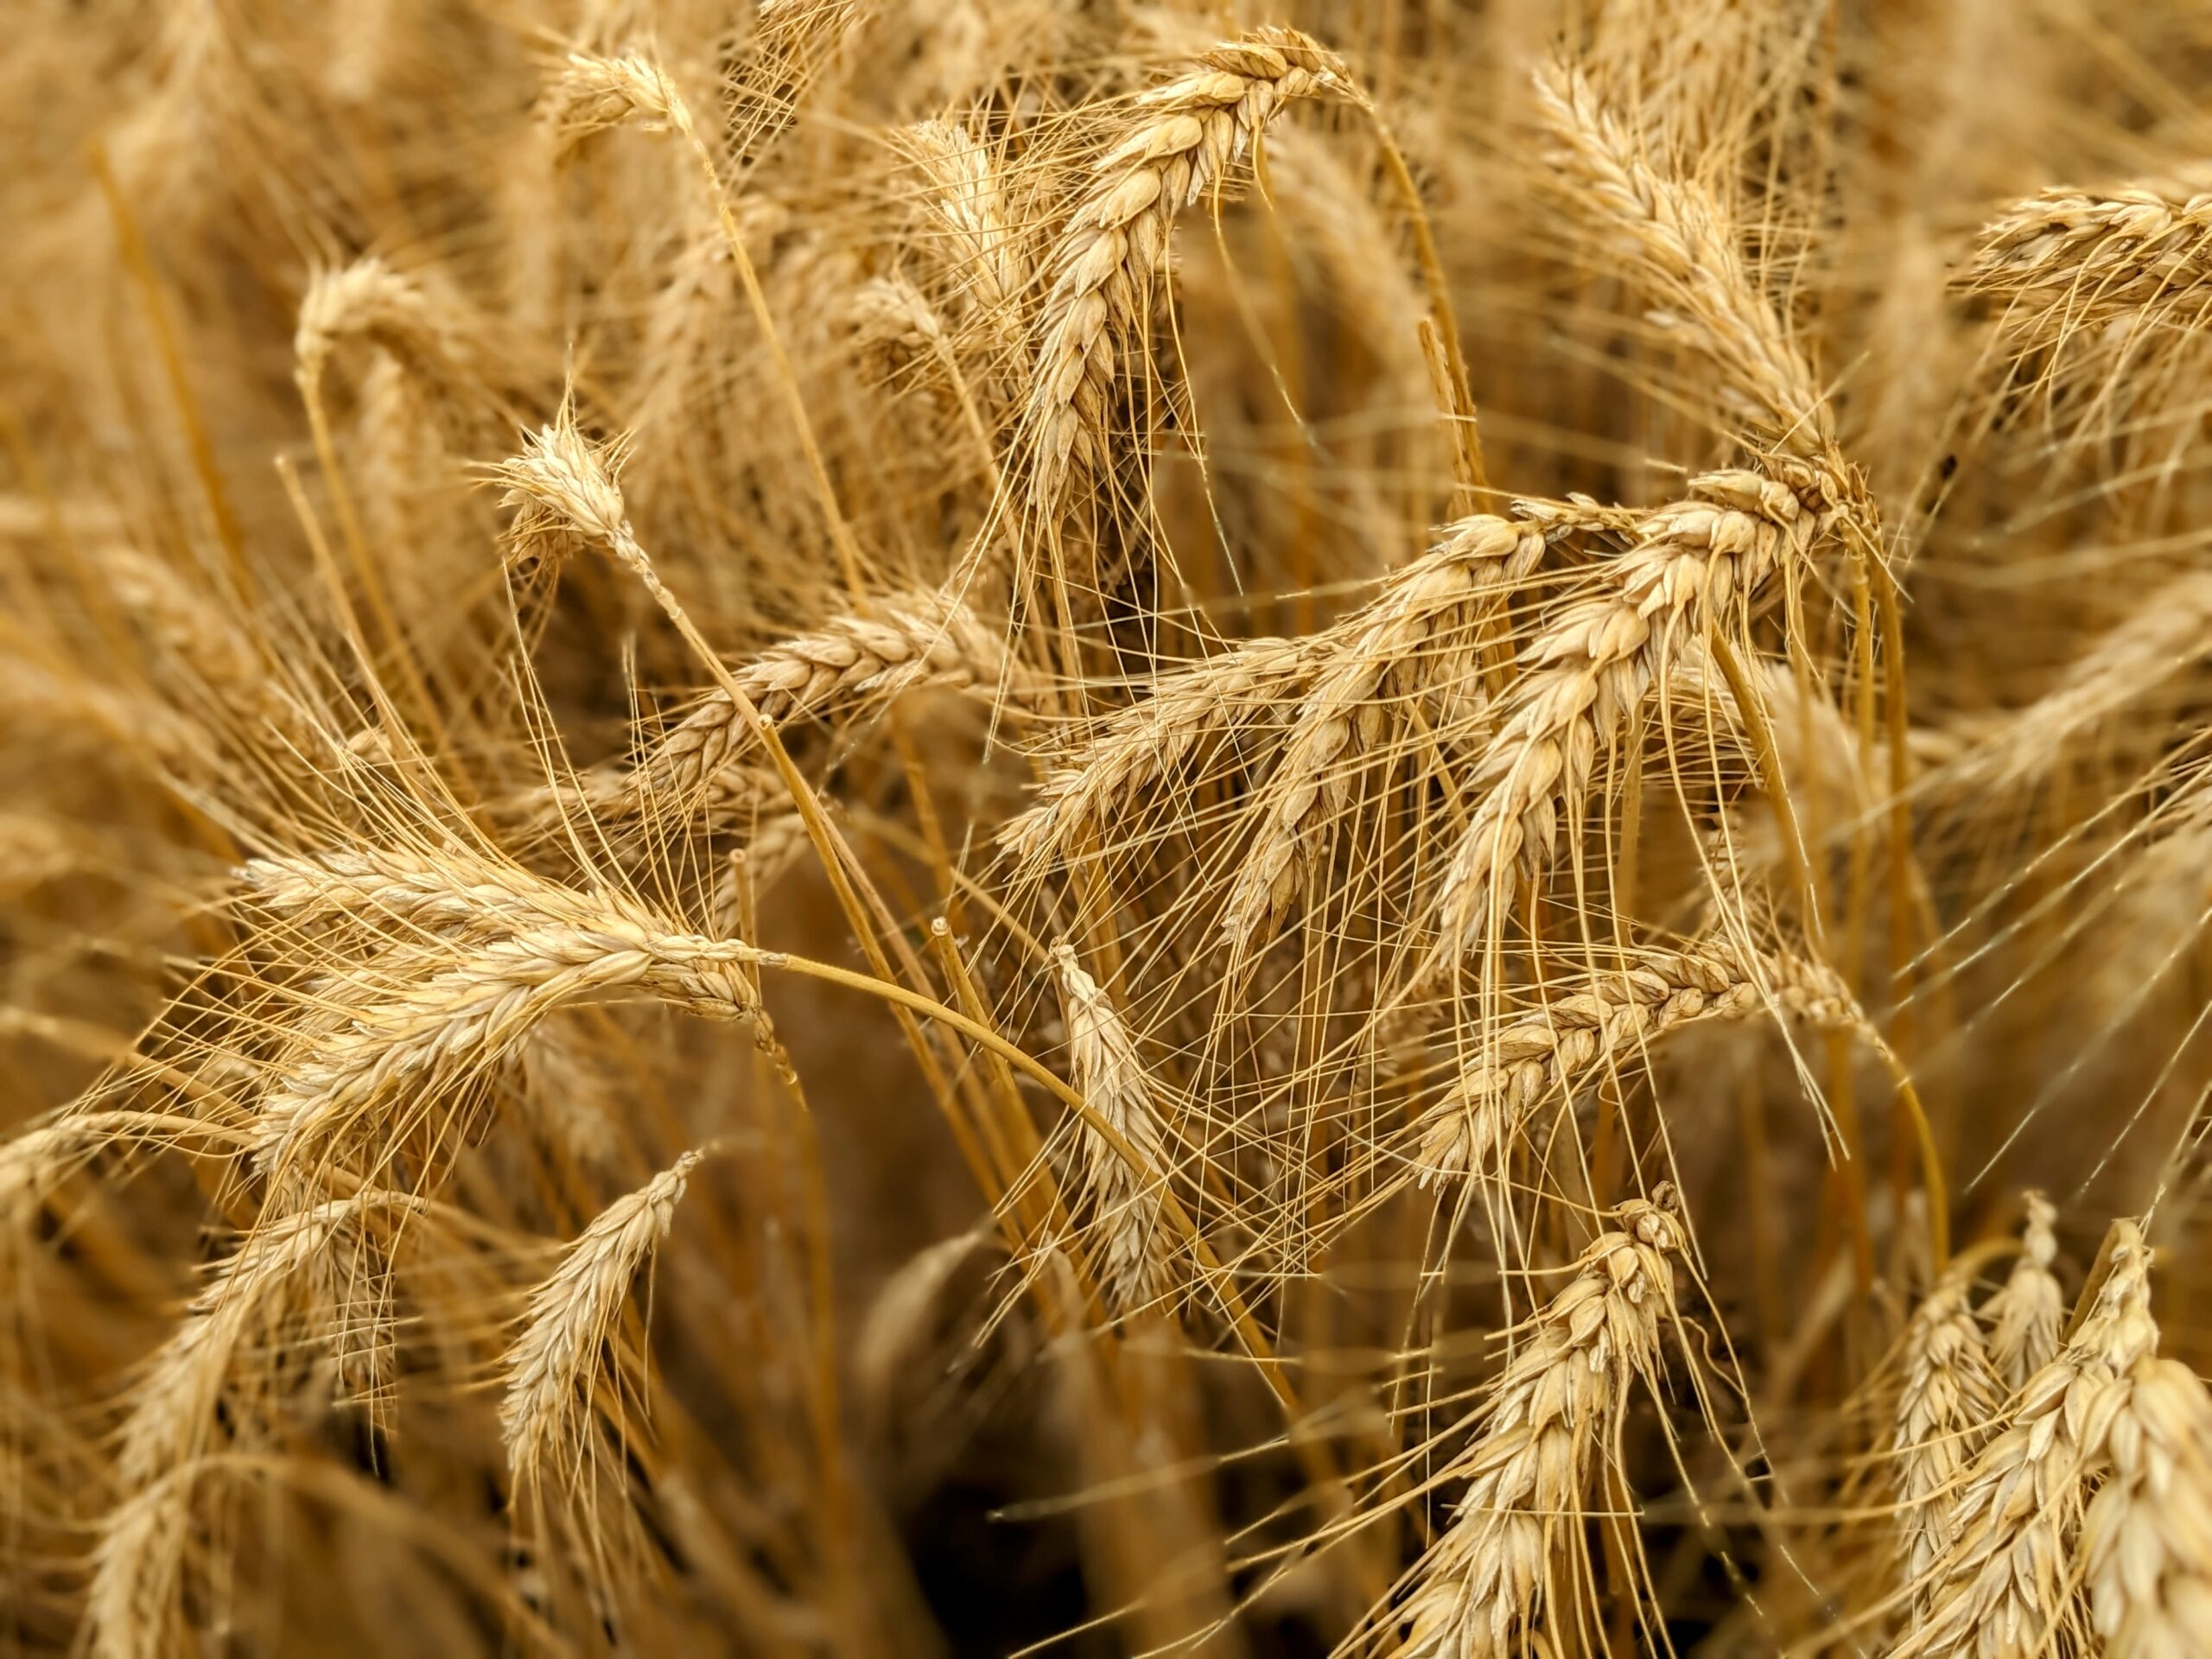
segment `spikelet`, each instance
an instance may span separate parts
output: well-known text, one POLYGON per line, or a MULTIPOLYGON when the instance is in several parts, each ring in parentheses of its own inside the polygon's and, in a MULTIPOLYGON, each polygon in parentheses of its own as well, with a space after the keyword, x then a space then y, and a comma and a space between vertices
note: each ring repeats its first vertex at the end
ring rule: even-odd
POLYGON ((610 1204, 567 1249, 556 1270, 531 1292, 526 1320, 500 1363, 507 1382, 499 1416, 512 1484, 517 1491, 582 1475, 592 1410, 600 1389, 601 1349, 611 1336, 634 1280, 668 1232, 690 1175, 704 1154, 692 1149, 637 1190, 610 1204))

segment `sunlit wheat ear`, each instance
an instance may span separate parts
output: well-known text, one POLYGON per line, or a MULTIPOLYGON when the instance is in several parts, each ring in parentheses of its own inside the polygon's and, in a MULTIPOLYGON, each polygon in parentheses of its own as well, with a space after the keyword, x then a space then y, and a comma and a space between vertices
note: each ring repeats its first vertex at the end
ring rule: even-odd
POLYGON ((1991 1364, 1980 1326, 1968 1302, 1967 1281, 1953 1274, 1938 1284, 1916 1309, 1904 1335, 1900 1357, 1903 1375, 1891 1428, 1891 1447, 1903 1563, 1908 1582, 1920 1582, 1955 1535, 1959 1477, 1993 1432, 2005 1389, 1991 1364))
MULTIPOLYGON (((1004 634, 949 594, 918 593, 884 596, 855 613, 834 619, 817 630, 774 644, 734 674, 738 683, 766 719, 781 724, 867 713, 924 686, 939 686, 995 695, 1006 682, 1004 634)), ((624 779, 611 804, 629 816, 658 801, 684 802, 716 791, 718 780, 754 750, 753 733, 725 690, 715 690, 650 747, 624 779)))
POLYGON ((1022 335, 1022 305, 1031 282, 1026 240, 1013 229, 998 166, 992 154, 975 134, 947 121, 932 120, 918 124, 906 135, 906 145, 930 186, 922 205, 935 237, 924 246, 948 271, 951 286, 995 340, 1010 348, 1022 335))
POLYGON ((1563 1606, 1580 1592, 1588 1571, 1584 1529, 1594 1504, 1588 1489, 1597 1455, 1615 1444, 1631 1382, 1656 1386, 1662 1324, 1675 1319, 1671 1256, 1684 1248, 1681 1222, 1666 1209, 1636 1200, 1615 1211, 1613 1225, 1581 1255, 1573 1280, 1536 1315, 1526 1341, 1486 1390, 1470 1423, 1473 1436, 1445 1471, 1467 1484, 1449 1526, 1414 1565, 1391 1620, 1403 1631, 1398 1659, 1489 1659, 1549 1649, 1554 1620, 1574 1623, 1563 1606))
POLYGON ((1412 1155, 1415 1179, 1423 1187, 1466 1176, 1502 1178, 1504 1159, 1536 1113, 1546 1103, 1567 1103, 1599 1078, 1642 1064, 1645 1048, 1675 1029, 1700 1021, 1747 1017, 1767 1007, 1820 1029, 1866 1031, 1866 1020, 1846 986, 1834 972, 1807 958, 1774 954, 1749 959, 1733 945, 1718 940, 1679 951, 1640 949, 1618 969, 1554 985, 1540 1007, 1504 1022, 1492 1033, 1471 1039, 1473 1062, 1415 1124, 1418 1143, 1412 1155))
POLYGON ((343 266, 316 270, 299 309, 294 342, 297 373, 309 385, 320 385, 340 349, 351 340, 377 346, 447 391, 473 397, 482 384, 481 351, 451 303, 434 297, 420 283, 374 257, 365 257, 343 266))
POLYGON ((2094 1627, 2112 1654, 2169 1659, 2202 1653, 2212 1637, 2212 1397, 2190 1368, 2172 1359, 2145 1357, 2116 1385, 2120 1400, 2102 1427, 2102 1449, 2112 1471, 2088 1508, 2081 1535, 2094 1627))
POLYGON ((1510 900, 1517 871, 1541 875, 1558 861, 1562 827, 1571 857, 1579 857, 1584 823, 1601 763, 1613 760, 1623 736, 1670 662, 1712 631, 1740 635, 1752 595, 1777 572, 1801 565, 1821 524, 1825 510, 1776 480, 1751 473, 1724 473, 1695 480, 1692 499, 1659 509, 1644 519, 1631 549, 1595 569, 1588 590, 1565 601, 1549 615, 1519 658, 1520 675, 1497 711, 1498 728, 1475 767, 1470 791, 1478 805, 1438 887, 1437 906, 1446 952, 1479 952, 1495 908, 1510 900))
POLYGON ((2025 1194, 2026 1214, 2019 1251, 2005 1284, 1983 1303, 1980 1316, 1990 1328, 1989 1350, 1994 1367, 2008 1388, 2018 1389, 2056 1357, 2067 1309, 2063 1290, 2051 1268, 2057 1252, 2055 1206, 2038 1191, 2025 1194))
POLYGON ((1173 216, 1221 184, 1282 104, 1315 94, 1351 95, 1351 79, 1339 60, 1300 34, 1265 29, 1202 54, 1195 71, 1136 98, 1111 147, 1089 170, 1045 271, 1050 283, 1041 316, 1021 447, 1027 464, 1029 517, 1048 522, 1072 489, 1103 468, 1122 354, 1148 334, 1155 283, 1165 263, 1173 216))
POLYGON ((524 1326, 501 1363, 507 1382, 499 1419, 515 1490, 537 1488, 579 1477, 585 1465, 594 1404, 601 1392, 603 1347, 611 1340, 634 1281, 667 1234, 690 1176, 704 1154, 688 1151, 649 1183, 609 1205, 568 1249, 554 1274, 533 1290, 524 1326))
POLYGON ((1733 412, 1748 424, 1760 448, 1777 446, 1803 461, 1821 460, 1834 452, 1834 429, 1819 385, 1776 309, 1751 280, 1737 228, 1719 201, 1705 187, 1661 171, 1644 157, 1640 139, 1605 109, 1581 71, 1560 64, 1538 75, 1535 87, 1564 200, 1580 216, 1609 232, 1605 250, 1628 255, 1630 276, 1656 302, 1657 321, 1711 362, 1726 383, 1733 412))
POLYGON ((1363 626, 1336 645, 1308 689, 1271 779, 1255 808, 1258 828, 1224 901, 1224 927, 1233 945, 1246 950, 1270 931, 1299 900, 1323 861, 1317 856, 1325 833, 1353 807, 1351 775, 1357 753, 1387 739, 1394 696, 1465 683, 1477 702, 1481 634, 1469 626, 1456 650, 1446 654, 1429 649, 1443 625, 1454 619, 1471 626, 1478 612, 1503 609, 1515 586, 1533 574, 1544 556, 1545 538, 1535 528, 1484 516, 1458 524, 1438 550, 1389 585, 1383 596, 1361 613, 1363 626))
POLYGON ((2179 304, 2212 279, 2212 195, 2196 181, 2143 181, 2101 195, 2056 188, 2012 205, 1983 228, 1973 257, 1959 278, 1963 287, 2004 302, 2003 327, 2024 346, 2055 346, 2076 331, 2092 334, 2116 319, 2159 306, 2179 304))
MULTIPOLYGON (((283 1326, 314 1281, 315 1264, 374 1208, 412 1206, 412 1199, 366 1187, 355 1194, 258 1224, 195 1299, 177 1332, 150 1359, 135 1391, 115 1458, 123 1498, 105 1519, 95 1553, 86 1616, 95 1652, 123 1654, 159 1650, 132 1643, 168 1628, 190 1516, 194 1468, 208 1455, 212 1439, 226 1427, 244 1437, 261 1408, 251 1399, 251 1368, 274 1357, 254 1351, 260 1342, 283 1339, 283 1326), (226 1396, 241 1389, 225 1411, 226 1396)), ((335 1327, 341 1310, 327 1306, 314 1312, 324 1328, 335 1327)))
POLYGON ((1160 1192, 1170 1166, 1153 1084, 1121 1014, 1103 988, 1080 966, 1071 948, 1063 944, 1054 952, 1067 1022, 1070 1072, 1085 1101, 1135 1155, 1141 1167, 1133 1168, 1118 1149, 1087 1123, 1078 1128, 1074 1175, 1090 1213, 1090 1254, 1109 1300, 1119 1312, 1147 1307, 1170 1288, 1172 1235, 1165 1225, 1160 1192))
POLYGON ((1159 786, 1173 785, 1209 741, 1250 725, 1279 721, 1312 675, 1319 658, 1309 640, 1248 639, 1217 656, 1155 679, 1148 699, 1109 715, 1091 728, 1082 745, 1065 753, 1039 790, 1036 804, 1001 829, 1001 847, 1033 871, 1082 851, 1095 835, 1159 786))
MULTIPOLYGON (((455 938, 415 938, 402 927, 394 938, 359 947, 333 990, 346 1000, 335 1016, 308 1005, 289 1033, 275 1081, 263 1096, 254 1135, 257 1165, 267 1173, 292 1173, 329 1147, 332 1139, 359 1132, 380 1145, 381 1112, 401 1106, 416 1114, 513 1054, 547 1014, 578 1002, 618 997, 647 998, 716 1020, 748 1019, 758 1008, 748 944, 692 933, 641 903, 609 892, 582 893, 454 851, 449 904, 472 890, 504 887, 505 924, 455 938)), ((341 858, 331 878, 333 903, 353 903, 361 890, 356 864, 341 858)), ((294 865, 287 879, 313 876, 311 865, 294 865)))
POLYGON ((2148 1307, 2150 1252, 2133 1224, 2115 1223, 2110 1273, 2088 1317, 2056 1356, 2032 1375, 2009 1408, 2007 1425, 1959 1476, 1952 1514, 1953 1541, 1913 1587, 1919 1613, 1911 1630, 1891 1650, 1893 1659, 1972 1654, 1982 1659, 2022 1659, 2080 1639, 2082 1622, 2075 1548, 2101 1425, 2118 1405, 2125 1374, 2155 1349, 2158 1332, 2148 1307))

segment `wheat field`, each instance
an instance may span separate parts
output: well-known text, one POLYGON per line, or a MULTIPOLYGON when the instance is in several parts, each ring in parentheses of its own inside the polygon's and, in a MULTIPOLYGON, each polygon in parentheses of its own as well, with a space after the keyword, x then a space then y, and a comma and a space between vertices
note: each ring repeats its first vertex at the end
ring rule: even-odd
POLYGON ((2212 1655, 2212 8, 2197 0, 1287 0, 1276 10, 1139 0, 16 0, 0 62, 0 1656, 690 1655, 1432 1659, 2212 1655))

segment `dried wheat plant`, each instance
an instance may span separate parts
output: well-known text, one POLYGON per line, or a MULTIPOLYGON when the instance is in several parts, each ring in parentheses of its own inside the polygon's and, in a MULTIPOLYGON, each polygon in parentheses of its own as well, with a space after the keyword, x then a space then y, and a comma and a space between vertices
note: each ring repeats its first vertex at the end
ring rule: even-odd
POLYGON ((2201 10, 2171 0, 1834 8, 1764 0, 1232 8, 1058 0, 27 1, 0 56, 0 1653, 1249 1656, 2081 1659, 2212 1654, 2212 65, 2201 10))

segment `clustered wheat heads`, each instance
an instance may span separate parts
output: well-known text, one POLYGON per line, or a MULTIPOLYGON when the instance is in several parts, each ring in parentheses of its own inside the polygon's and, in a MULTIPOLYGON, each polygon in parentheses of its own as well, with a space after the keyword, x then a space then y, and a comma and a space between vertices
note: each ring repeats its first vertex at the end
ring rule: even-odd
POLYGON ((1764 0, 1312 9, 1273 19, 1046 0, 275 3, 81 0, 10 20, 0 353, 0 1647, 28 1653, 1099 1653, 2172 1655, 2199 1652, 2212 1607, 2208 963, 2208 259, 2201 27, 2177 3, 1824 10, 1764 0))

